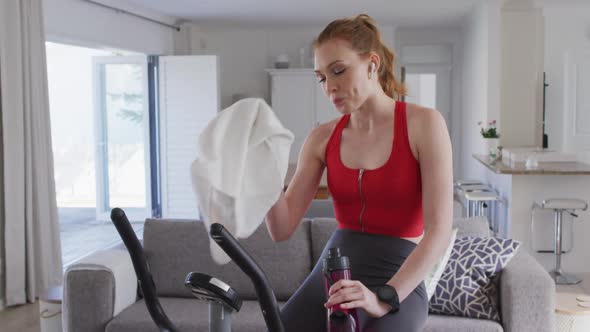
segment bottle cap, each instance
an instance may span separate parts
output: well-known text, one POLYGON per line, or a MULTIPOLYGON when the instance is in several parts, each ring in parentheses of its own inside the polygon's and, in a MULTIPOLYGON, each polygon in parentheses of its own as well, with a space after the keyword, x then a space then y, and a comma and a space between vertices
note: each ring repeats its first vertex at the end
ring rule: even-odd
POLYGON ((340 248, 335 247, 333 248, 329 248, 328 252, 328 256, 323 260, 323 268, 324 272, 327 272, 337 270, 343 270, 350 269, 350 264, 349 260, 347 256, 342 256, 340 252, 340 248))

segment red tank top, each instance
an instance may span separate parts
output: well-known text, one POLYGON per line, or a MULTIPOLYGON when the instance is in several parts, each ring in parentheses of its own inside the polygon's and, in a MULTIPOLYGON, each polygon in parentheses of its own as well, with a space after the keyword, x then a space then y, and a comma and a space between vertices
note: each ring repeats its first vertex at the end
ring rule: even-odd
POLYGON ((333 199, 335 215, 340 228, 370 233, 381 234, 396 237, 416 237, 423 234, 423 219, 421 181, 421 175, 418 161, 413 155, 410 148, 407 131, 406 106, 405 102, 396 102, 394 120, 394 138, 389 159, 383 166, 375 169, 355 169, 349 168, 343 164, 340 155, 340 149, 342 132, 349 122, 350 114, 344 115, 337 124, 331 135, 326 148, 325 157, 327 168, 328 188, 333 199))

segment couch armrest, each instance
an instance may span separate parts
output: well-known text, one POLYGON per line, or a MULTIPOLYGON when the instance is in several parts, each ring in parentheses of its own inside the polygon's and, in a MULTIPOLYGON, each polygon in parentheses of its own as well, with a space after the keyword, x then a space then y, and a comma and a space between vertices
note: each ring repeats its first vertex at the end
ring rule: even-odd
POLYGON ((488 222, 487 217, 479 216, 474 217, 458 218, 453 218, 453 227, 458 228, 457 238, 470 236, 477 237, 487 237, 491 236, 488 222))
POLYGON ((64 274, 63 319, 63 330, 73 332, 81 331, 92 332, 104 332, 107 323, 121 311, 136 301, 137 297, 137 280, 130 257, 124 246, 120 245, 115 247, 98 251, 70 265, 64 274))
POLYGON ((528 253, 521 247, 502 272, 500 278, 500 302, 503 326, 505 332, 520 332, 533 331, 537 332, 554 331, 555 327, 555 286, 554 282, 545 269, 528 253))

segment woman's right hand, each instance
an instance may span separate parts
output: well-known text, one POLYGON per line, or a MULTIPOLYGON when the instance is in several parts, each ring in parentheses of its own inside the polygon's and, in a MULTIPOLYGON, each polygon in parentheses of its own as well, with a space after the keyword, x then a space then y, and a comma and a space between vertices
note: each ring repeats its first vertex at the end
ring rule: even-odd
POLYGON ((392 308, 391 306, 379 300, 374 292, 369 289, 361 282, 357 280, 351 280, 341 279, 330 287, 328 295, 330 296, 324 306, 328 308, 339 303, 342 308, 349 309, 359 308, 364 310, 370 318, 379 318, 390 312, 392 308))

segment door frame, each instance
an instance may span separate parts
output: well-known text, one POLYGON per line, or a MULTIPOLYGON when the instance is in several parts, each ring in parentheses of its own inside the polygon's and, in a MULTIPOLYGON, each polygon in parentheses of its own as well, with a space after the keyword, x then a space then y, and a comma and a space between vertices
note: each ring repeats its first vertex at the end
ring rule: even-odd
POLYGON ((143 88, 144 122, 143 120, 144 143, 145 177, 146 192, 144 212, 140 212, 128 211, 128 217, 130 221, 143 220, 152 215, 151 161, 150 140, 150 123, 149 118, 150 110, 148 68, 148 57, 144 55, 136 56, 101 56, 93 58, 93 97, 95 145, 96 187, 96 216, 97 220, 107 221, 110 220, 109 192, 108 175, 108 136, 106 130, 106 125, 104 98, 104 65, 113 64, 135 64, 141 66, 143 74, 142 84, 143 88))
POLYGON ((445 64, 409 64, 404 65, 405 77, 409 74, 436 74, 436 109, 444 116, 450 133, 453 129, 452 116, 451 117, 452 97, 452 66, 445 64))

